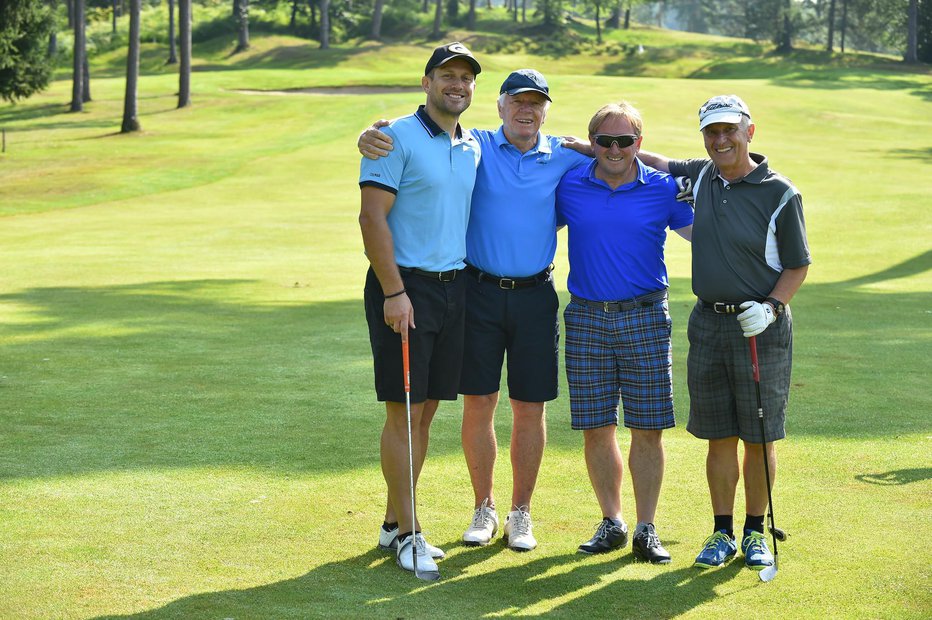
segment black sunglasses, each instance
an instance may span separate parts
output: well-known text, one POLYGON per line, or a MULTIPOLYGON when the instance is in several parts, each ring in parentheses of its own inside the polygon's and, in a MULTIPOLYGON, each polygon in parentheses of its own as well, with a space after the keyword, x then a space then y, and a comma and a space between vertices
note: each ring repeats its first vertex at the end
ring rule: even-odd
POLYGON ((592 137, 598 145, 604 148, 611 148, 613 143, 617 143, 620 148, 627 148, 636 142, 639 136, 631 134, 616 135, 602 134, 596 134, 592 137))

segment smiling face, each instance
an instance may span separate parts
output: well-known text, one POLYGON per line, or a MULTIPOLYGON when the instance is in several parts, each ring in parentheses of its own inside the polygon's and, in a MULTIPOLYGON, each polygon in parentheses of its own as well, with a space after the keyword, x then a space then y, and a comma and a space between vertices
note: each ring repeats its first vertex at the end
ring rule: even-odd
POLYGON ((459 116, 469 107, 475 88, 475 77, 474 70, 469 62, 461 58, 456 58, 432 70, 430 74, 422 77, 422 86, 427 95, 427 111, 434 120, 439 123, 443 120, 458 120, 459 116))
POLYGON ((631 121, 623 116, 612 114, 604 118, 590 135, 590 141, 597 163, 595 173, 596 177, 604 181, 614 188, 634 180, 637 175, 636 156, 642 141, 639 130, 633 125, 631 121), (632 135, 638 136, 634 143, 629 146, 622 148, 617 141, 613 141, 608 148, 601 146, 596 142, 595 135, 609 135, 613 136, 632 135))
POLYGON ((718 168, 727 178, 733 179, 742 177, 754 167, 749 155, 749 145, 754 133, 755 126, 744 120, 739 123, 715 123, 708 125, 702 129, 705 147, 708 154, 718 168))
POLYGON ((549 102, 543 94, 535 91, 528 91, 512 95, 504 94, 500 97, 498 105, 499 115, 503 122, 504 132, 510 143, 523 150, 533 147, 536 143, 539 131, 546 117, 549 102))

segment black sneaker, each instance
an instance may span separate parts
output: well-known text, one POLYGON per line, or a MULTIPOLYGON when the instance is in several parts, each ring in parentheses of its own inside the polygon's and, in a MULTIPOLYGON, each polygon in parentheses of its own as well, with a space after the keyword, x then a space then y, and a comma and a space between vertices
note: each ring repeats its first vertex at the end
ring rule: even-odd
POLYGON ((628 536, 628 527, 623 521, 620 526, 615 524, 609 518, 604 518, 598 527, 593 537, 588 541, 578 547, 578 552, 585 554, 599 554, 622 548, 627 544, 628 536))
POLYGON ((649 523, 645 529, 635 533, 632 542, 633 555, 637 558, 655 564, 666 564, 671 562, 671 556, 663 547, 656 532, 653 524, 649 523))

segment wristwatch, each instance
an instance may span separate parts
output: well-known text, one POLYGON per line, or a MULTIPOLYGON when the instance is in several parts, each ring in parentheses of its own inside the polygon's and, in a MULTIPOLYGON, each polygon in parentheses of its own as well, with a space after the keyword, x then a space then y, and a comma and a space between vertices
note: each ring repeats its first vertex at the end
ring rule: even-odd
POLYGON ((765 298, 765 303, 770 304, 773 308, 775 314, 778 318, 783 313, 785 308, 783 302, 777 299, 772 297, 765 298))

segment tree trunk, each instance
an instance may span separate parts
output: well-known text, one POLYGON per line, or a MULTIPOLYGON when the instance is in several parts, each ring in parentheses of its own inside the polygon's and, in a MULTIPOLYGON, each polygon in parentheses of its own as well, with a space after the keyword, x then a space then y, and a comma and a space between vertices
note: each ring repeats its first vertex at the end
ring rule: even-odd
POLYGON ((117 29, 117 0, 112 0, 112 33, 116 35, 117 29))
POLYGON ((908 22, 907 45, 907 49, 905 57, 905 62, 912 64, 918 63, 918 0, 909 0, 908 11, 908 22))
POLYGON ((521 23, 526 23, 526 16, 527 0, 522 0, 521 19, 521 23))
POLYGON ((384 6, 384 0, 375 0, 371 32, 370 33, 370 39, 379 40, 381 36, 382 15, 384 6))
POLYGON ((630 29, 630 7, 625 9, 624 28, 625 30, 630 29))
POLYGON ((842 10, 841 31, 840 50, 843 55, 845 51, 845 39, 847 24, 847 8, 848 4, 847 0, 842 0, 842 10))
POLYGON ((317 27, 317 5, 315 0, 308 0, 308 4, 311 12, 310 19, 310 27, 312 31, 317 27))
POLYGON ((467 17, 467 29, 471 30, 475 30, 476 18, 476 4, 477 0, 469 0, 469 7, 467 17))
POLYGON ((429 8, 429 0, 423 0, 421 12, 426 13, 428 12, 429 8))
POLYGON ((828 23, 827 44, 826 51, 833 52, 834 40, 835 12, 836 0, 830 0, 830 3, 828 15, 828 23))
POLYGON ((192 50, 191 22, 192 18, 192 0, 178 0, 179 18, 179 40, 180 56, 178 109, 191 105, 190 89, 192 50))
POLYGON ((238 4, 237 18, 238 30, 238 42, 233 54, 248 50, 250 48, 249 37, 249 0, 237 0, 238 4))
MULTIPOLYGON (((289 25, 289 29, 293 32, 296 28, 296 18, 298 10, 299 5, 297 0, 292 0, 292 6, 290 20, 289 25)), ((380 20, 382 15, 379 15, 380 20)))
POLYGON ((178 61, 176 53, 175 20, 175 0, 168 0, 169 26, 168 24, 169 44, 169 57, 165 64, 177 64, 178 61))
POLYGON ((90 86, 89 65, 86 50, 83 56, 84 56, 82 70, 82 102, 91 102, 90 86))
MULTIPOLYGON (((330 0, 321 0, 320 5, 320 49, 329 49, 329 37, 330 23, 329 14, 330 0)), ((438 7, 440 1, 438 0, 438 7)))
POLYGON ((74 3, 78 0, 65 0, 66 3, 67 23, 69 29, 74 27, 74 3))
POLYGON ((432 38, 436 40, 440 38, 441 36, 442 10, 443 0, 436 0, 436 4, 435 13, 432 32, 432 38))
POLYGON ((78 112, 83 110, 83 87, 84 81, 83 77, 84 57, 86 52, 84 18, 84 0, 73 0, 73 20, 74 34, 73 57, 73 79, 72 100, 70 106, 70 112, 78 112))
POLYGON ((491 10, 493 8, 492 1, 493 0, 487 0, 487 9, 491 10))
POLYGON ((777 34, 777 53, 788 53, 792 51, 792 42, 791 4, 791 0, 782 0, 780 8, 780 14, 778 18, 782 23, 777 34))
POLYGON ((127 133, 141 130, 137 115, 137 89, 139 69, 140 45, 140 22, 141 0, 131 0, 130 9, 130 20, 126 78, 126 84, 124 100, 124 109, 121 133, 127 133))
POLYGON ((601 2, 597 2, 595 5, 596 12, 595 13, 595 19, 597 34, 597 43, 602 45, 602 39, 600 19, 600 14, 601 2))

